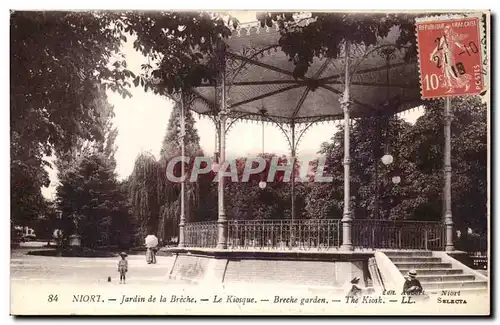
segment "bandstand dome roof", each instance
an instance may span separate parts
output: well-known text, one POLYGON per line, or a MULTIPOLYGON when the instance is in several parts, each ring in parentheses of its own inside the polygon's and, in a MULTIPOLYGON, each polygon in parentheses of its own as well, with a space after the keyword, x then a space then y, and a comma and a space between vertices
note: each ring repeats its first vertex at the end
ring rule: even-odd
MULTIPOLYGON (((338 59, 315 58, 304 78, 297 79, 293 77, 294 64, 279 47, 280 32, 277 27, 263 27, 258 22, 243 25, 232 32, 231 36, 225 40, 227 44, 226 85, 228 89, 227 95, 232 113, 242 119, 262 119, 261 109, 265 108, 269 118, 282 123, 303 123, 307 122, 343 119, 343 113, 339 100, 342 96, 344 88, 345 53, 342 49, 338 59)), ((377 45, 369 47, 359 44, 351 44, 350 49, 350 64, 353 69, 350 92, 352 118, 369 116, 390 98, 398 98, 397 112, 421 105, 418 64, 414 62, 404 62, 405 48, 398 49, 394 46, 400 30, 395 26, 386 38, 380 39, 377 45), (389 64, 382 52, 384 48, 394 48, 389 64)), ((194 88, 195 98, 190 108, 201 115, 210 115, 216 112, 215 86, 207 84, 194 88)))

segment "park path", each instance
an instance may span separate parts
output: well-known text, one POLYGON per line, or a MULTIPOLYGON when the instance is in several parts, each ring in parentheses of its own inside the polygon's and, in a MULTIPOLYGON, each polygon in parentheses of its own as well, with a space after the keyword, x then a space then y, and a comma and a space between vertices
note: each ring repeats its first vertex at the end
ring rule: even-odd
MULTIPOLYGON (((107 278, 111 277, 114 283, 118 280, 117 265, 119 258, 86 258, 64 257, 57 257, 26 255, 29 249, 16 249, 11 252, 10 276, 12 281, 35 283, 46 282, 67 282, 90 283, 98 283, 107 282, 107 278)), ((129 283, 137 283, 154 282, 163 283, 168 280, 168 275, 172 265, 174 258, 170 256, 157 256, 157 264, 147 264, 145 260, 145 256, 139 255, 132 255, 127 258, 129 262, 129 270, 127 277, 129 283)))

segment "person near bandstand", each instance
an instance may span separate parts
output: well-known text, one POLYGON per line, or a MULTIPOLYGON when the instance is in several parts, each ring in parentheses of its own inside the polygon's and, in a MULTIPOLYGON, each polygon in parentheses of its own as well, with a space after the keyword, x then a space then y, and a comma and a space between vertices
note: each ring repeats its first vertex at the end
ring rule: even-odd
MULTIPOLYGON (((125 252, 121 252, 120 255, 121 258, 118 263, 118 271, 120 275, 120 284, 125 284, 126 278, 126 274, 128 271, 128 262, 126 259, 127 255, 125 252)), ((112 279, 108 278, 108 282, 110 282, 110 280, 112 279)))
POLYGON ((360 278, 356 276, 349 282, 351 283, 351 287, 348 293, 347 292, 347 296, 356 298, 362 296, 363 292, 363 288, 359 285, 360 279, 360 278))
POLYGON ((417 272, 413 269, 408 272, 408 276, 403 286, 403 294, 406 295, 419 295, 423 293, 423 288, 420 282, 416 277, 417 277, 417 272))

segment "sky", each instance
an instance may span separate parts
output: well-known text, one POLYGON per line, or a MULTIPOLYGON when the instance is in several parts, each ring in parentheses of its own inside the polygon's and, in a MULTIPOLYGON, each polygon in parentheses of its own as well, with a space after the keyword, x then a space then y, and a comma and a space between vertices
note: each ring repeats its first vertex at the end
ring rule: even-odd
MULTIPOLYGON (((131 88, 132 98, 123 99, 119 94, 108 92, 108 100, 114 107, 115 116, 113 122, 119 131, 116 140, 117 151, 115 156, 117 163, 116 173, 119 179, 123 179, 131 175, 136 157, 142 152, 150 152, 158 159, 162 142, 165 135, 169 119, 173 106, 173 102, 167 98, 144 91, 142 87, 131 88)), ((226 141, 226 156, 230 158, 254 156, 262 152, 262 125, 258 123, 243 122, 236 122, 229 132, 226 141)), ((312 159, 316 157, 322 143, 330 140, 337 129, 332 121, 313 125, 304 135, 298 149, 297 156, 301 159, 312 159)), ((215 128, 213 122, 207 118, 201 118, 193 114, 196 128, 200 137, 200 145, 206 155, 213 156, 215 145, 215 128)), ((265 152, 289 155, 287 140, 278 127, 266 124, 264 128, 265 152)), ((147 59, 140 53, 133 49, 133 38, 129 37, 122 50, 126 57, 128 68, 139 75, 141 64, 147 63, 147 59)), ((51 183, 48 188, 42 188, 43 195, 48 198, 53 198, 57 184, 56 169, 47 169, 50 175, 51 183)), ((255 12, 247 11, 240 11, 231 13, 242 23, 255 21, 255 12)), ((403 118, 411 122, 415 121, 420 115, 420 111, 412 111, 404 114, 403 118)))

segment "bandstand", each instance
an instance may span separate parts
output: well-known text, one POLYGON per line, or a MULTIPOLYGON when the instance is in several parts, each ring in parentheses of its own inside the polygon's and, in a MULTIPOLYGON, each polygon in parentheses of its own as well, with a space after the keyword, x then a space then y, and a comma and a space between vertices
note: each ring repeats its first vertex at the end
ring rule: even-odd
MULTIPOLYGON (((375 46, 344 42, 338 58, 315 58, 304 78, 295 79, 293 75, 294 64, 279 47, 281 35, 277 27, 261 27, 260 23, 241 25, 228 39, 221 40, 216 51, 218 74, 216 84, 204 84, 182 94, 181 112, 189 109, 211 118, 215 122, 218 138, 218 164, 224 169, 226 134, 237 120, 267 121, 274 124, 283 132, 289 145, 292 170, 295 170, 297 147, 304 132, 316 123, 324 121, 337 121, 344 124, 344 182, 343 215, 341 219, 302 220, 296 218, 294 189, 295 181, 294 172, 291 179, 292 201, 291 220, 233 220, 225 213, 224 194, 224 177, 218 177, 218 220, 214 221, 190 223, 184 216, 184 202, 182 193, 178 248, 170 250, 178 256, 178 265, 183 254, 210 257, 212 261, 197 267, 211 269, 210 274, 217 273, 229 259, 277 260, 354 261, 356 272, 349 265, 347 274, 367 273, 369 259, 376 249, 453 251, 453 223, 451 213, 450 106, 446 105, 445 115, 444 196, 443 218, 441 222, 397 221, 371 219, 357 220, 350 210, 350 122, 376 115, 381 108, 393 115, 423 105, 420 93, 418 62, 404 60, 407 47, 395 45, 400 31, 394 27, 386 38, 379 40, 375 46)), ((173 267, 171 274, 182 272, 197 274, 190 261, 192 271, 179 271, 179 265, 173 267)), ((183 140, 181 135, 181 146, 183 151, 183 140)), ((180 191, 184 193, 183 183, 180 191)))

